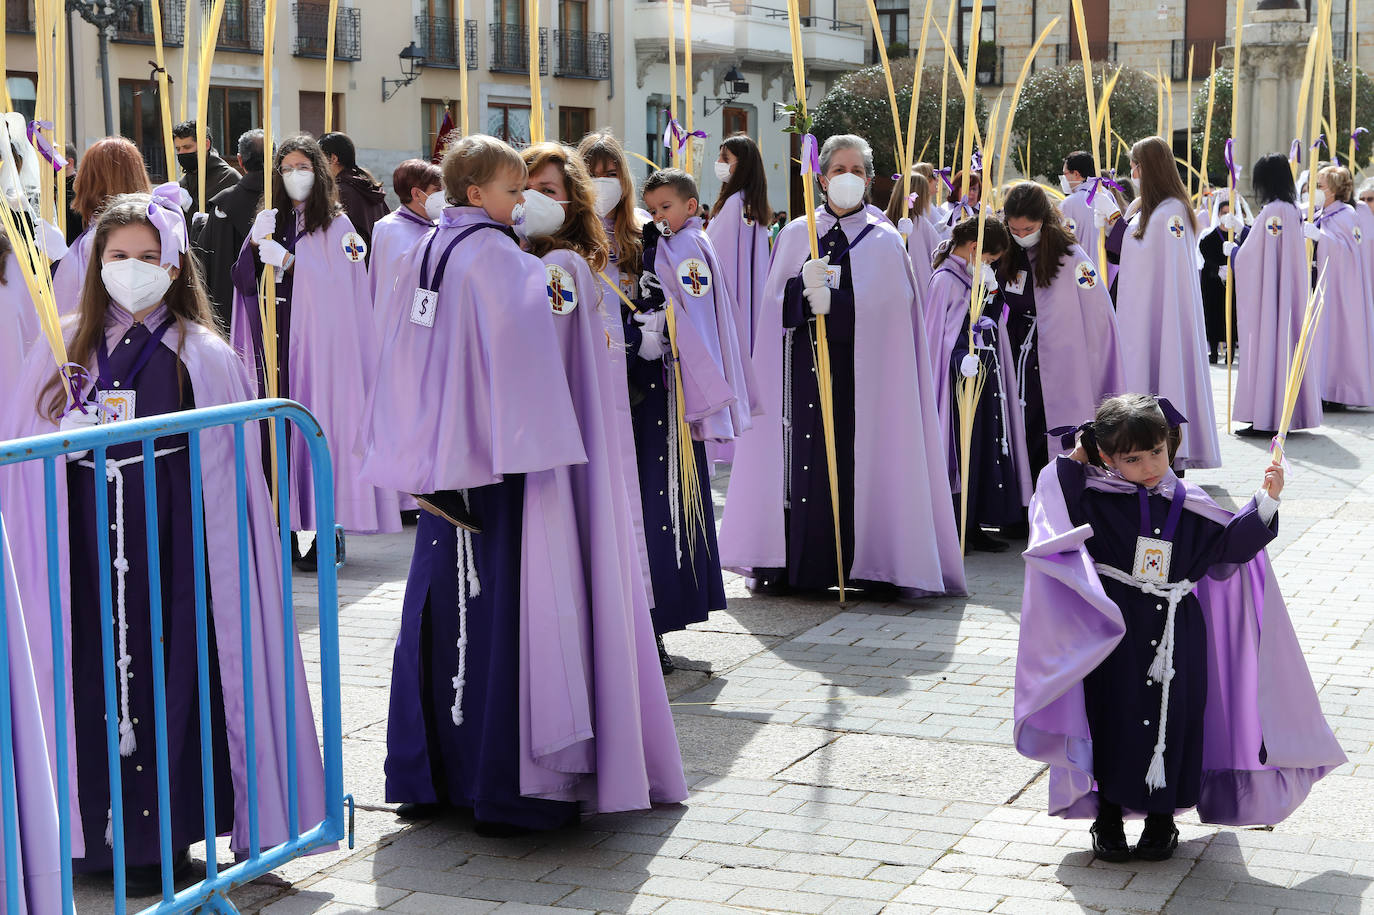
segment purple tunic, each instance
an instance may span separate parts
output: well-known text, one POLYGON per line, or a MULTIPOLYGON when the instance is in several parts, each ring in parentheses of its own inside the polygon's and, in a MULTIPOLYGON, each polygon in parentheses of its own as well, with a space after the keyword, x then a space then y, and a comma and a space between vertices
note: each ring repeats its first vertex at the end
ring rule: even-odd
MULTIPOLYGON (((935 593, 963 592, 965 584, 930 368, 931 363, 909 256, 900 235, 885 219, 862 210, 839 219, 823 208, 815 215, 822 238, 839 223, 846 239, 856 238, 869 225, 869 235, 850 252, 854 310, 853 341, 853 394, 849 400, 836 400, 837 426, 843 417, 853 424, 854 522, 852 577, 935 593)), ((784 296, 809 254, 807 220, 798 218, 786 227, 777 240, 755 343, 755 361, 763 412, 756 420, 757 428, 738 443, 720 536, 723 565, 736 569, 783 568, 788 553, 785 499, 786 475, 795 469, 785 464, 784 389, 784 296)), ((810 492, 828 491, 827 471, 823 463, 803 465, 810 492)), ((800 402, 800 388, 794 391, 793 406, 800 402)))
MULTIPOLYGON (((1275 200, 1264 207, 1234 253, 1238 342, 1245 357, 1240 360, 1233 415, 1237 421, 1252 423, 1255 429, 1271 431, 1279 429, 1292 354, 1299 340, 1308 296, 1309 269, 1302 231, 1302 217, 1296 205, 1275 200)), ((1318 372, 1307 373, 1292 418, 1292 429, 1316 428, 1323 420, 1318 372)))
MULTIPOLYGON (((1346 760, 1325 719, 1268 559, 1261 553, 1245 564, 1198 569, 1197 614, 1181 609, 1178 619, 1186 629, 1183 645, 1205 639, 1205 688, 1194 665, 1183 664, 1194 690, 1206 690, 1199 749, 1187 738, 1194 757, 1200 755, 1201 775, 1194 800, 1203 822, 1236 825, 1279 823, 1304 800, 1313 783, 1346 760)), ((1138 513, 1123 521, 1108 515, 1113 494, 1131 495, 1134 486, 1089 470, 1086 494, 1061 482, 1059 468, 1052 464, 1041 473, 1033 500, 1016 674, 1014 740, 1019 753, 1051 765, 1049 813, 1060 817, 1089 818, 1097 814, 1096 749, 1086 681, 1115 651, 1123 663, 1142 650, 1136 643, 1138 604, 1157 605, 1131 587, 1119 595, 1096 569, 1097 554, 1086 545, 1102 539, 1109 541, 1091 549, 1116 553, 1116 535, 1132 540, 1138 528, 1138 513), (1085 507, 1083 496, 1103 500, 1103 508, 1085 507)), ((1186 493, 1185 512, 1189 529, 1203 535, 1232 523, 1231 517, 1196 486, 1171 478, 1186 493)), ((1191 556, 1176 550, 1173 561, 1180 573, 1209 550, 1201 540, 1191 556)), ((1160 694, 1137 667, 1132 693, 1160 694)), ((1231 555, 1213 555, 1207 562, 1232 562, 1245 554, 1251 544, 1231 555)), ((1146 614, 1154 626, 1160 618, 1154 609, 1146 614)))
POLYGON ((1361 248, 1363 235, 1352 206, 1337 202, 1329 205, 1317 216, 1316 223, 1324 235, 1316 245, 1314 279, 1325 271, 1326 281, 1325 292, 1326 300, 1321 329, 1321 348, 1313 354, 1309 370, 1314 370, 1321 380, 1322 400, 1353 406, 1374 406, 1374 305, 1365 277, 1366 264, 1361 248))
MULTIPOLYGON (((1122 350, 1126 389, 1168 397, 1188 421, 1173 465, 1176 469, 1217 467, 1222 464, 1208 363, 1201 294, 1196 259, 1197 244, 1184 203, 1170 198, 1159 205, 1150 217, 1145 238, 1137 239, 1134 234, 1140 214, 1134 215, 1123 243, 1116 318, 1123 338, 1133 342, 1122 350)), ((1071 421, 1075 424, 1092 415, 1090 411, 1071 421)))
MULTIPOLYGON (((282 243, 297 256, 294 265, 277 287, 278 361, 284 375, 278 394, 304 404, 319 421, 329 443, 334 474, 335 511, 338 523, 350 532, 381 533, 401 530, 396 492, 364 483, 353 447, 359 436, 360 408, 373 386, 377 371, 378 347, 366 266, 348 238, 353 230, 346 216, 336 216, 328 227, 301 234, 290 210, 281 211, 278 222, 286 226, 282 243)), ((260 373, 261 329, 256 282, 262 266, 252 242, 247 240, 232 271, 235 288, 232 341, 249 368, 260 373)), ((314 490, 305 440, 297 430, 290 438, 291 525, 293 530, 316 530, 314 490)))

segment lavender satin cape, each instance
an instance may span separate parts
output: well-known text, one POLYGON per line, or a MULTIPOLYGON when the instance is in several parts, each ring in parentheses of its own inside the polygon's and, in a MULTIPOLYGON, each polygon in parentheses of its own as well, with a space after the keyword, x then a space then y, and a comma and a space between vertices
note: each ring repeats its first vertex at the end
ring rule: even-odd
MULTIPOLYGON (((287 728, 295 730, 299 821, 302 827, 321 821, 325 807, 322 761, 298 642, 293 671, 284 670, 281 550, 265 477, 250 470, 261 464, 257 425, 244 426, 249 553, 246 557, 252 625, 255 760, 247 761, 243 695, 238 535, 236 522, 218 523, 216 519, 232 516, 241 496, 236 492, 233 428, 225 426, 202 430, 200 440, 210 607, 215 625, 235 801, 231 846, 236 853, 248 852, 248 765, 254 767, 259 795, 257 809, 261 848, 287 841, 287 728), (294 677, 295 711, 291 718, 285 712, 286 677, 294 677)), ((42 462, 31 462, 0 470, 0 489, 44 719, 53 721, 53 655, 49 612, 42 462)), ((183 339, 180 326, 171 327, 160 344, 181 356, 199 408, 252 400, 253 386, 232 349, 207 328, 192 327, 183 339)), ((79 809, 72 694, 67 479, 60 465, 56 478, 59 577, 64 621, 63 657, 67 674, 68 772, 74 858, 85 856, 79 809)), ((36 405, 56 366, 47 342, 41 339, 31 350, 17 395, 24 404, 36 405)), ((53 432, 56 426, 32 408, 0 429, 0 440, 53 432)), ((131 315, 113 304, 107 318, 105 346, 113 344, 131 324, 131 315)), ((55 735, 47 734, 49 765, 55 767, 55 735)), ((126 506, 126 511, 142 511, 141 506, 126 506)), ((75 327, 67 326, 68 343, 75 327)))
POLYGON ((738 315, 728 283, 721 280, 727 274, 698 217, 690 217, 679 231, 658 241, 654 272, 678 311, 676 346, 682 369, 686 415, 696 441, 727 442, 737 438, 753 426, 753 417, 758 411, 756 380, 747 342, 742 344, 738 331, 738 315), (692 257, 706 262, 713 279, 699 298, 686 292, 678 268, 692 257))
POLYGON ((1374 305, 1366 279, 1365 257, 1356 238, 1358 226, 1355 211, 1347 204, 1329 204, 1315 220, 1325 234, 1316 247, 1318 277, 1325 270, 1326 284, 1325 289, 1326 303, 1322 320, 1322 350, 1311 357, 1321 379, 1322 399, 1348 405, 1374 406, 1374 305))
POLYGON ((391 290, 398 279, 397 269, 404 255, 433 228, 433 223, 401 206, 377 222, 373 227, 368 264, 369 287, 374 306, 374 313, 379 337, 386 329, 386 317, 378 306, 380 302, 379 286, 391 290))
MULTIPOLYGON (((1114 281, 1118 265, 1098 262, 1099 238, 1102 232, 1095 223, 1093 206, 1087 202, 1088 182, 1084 182, 1060 202, 1060 209, 1067 227, 1076 235, 1079 246, 1089 254, 1099 273, 1107 277, 1109 283, 1114 281)), ((1110 191, 1105 187, 1100 187, 1098 193, 1110 196, 1110 191)), ((1113 199, 1113 210, 1120 218, 1120 212, 1113 199)))
MULTIPOLYGON (((922 319, 921 302, 901 236, 884 217, 861 210, 841 220, 846 237, 853 241, 867 224, 874 228, 849 253, 855 305, 854 352, 854 404, 837 404, 837 409, 854 410, 854 548, 851 577, 889 582, 931 593, 963 593, 965 582, 931 372, 931 358, 922 319)), ((723 567, 739 570, 785 566, 783 451, 783 299, 786 286, 810 256, 807 220, 799 217, 784 228, 777 239, 758 327, 754 356, 762 408, 755 430, 738 442, 719 539, 723 567)), ((817 231, 823 238, 837 219, 822 207, 816 214, 817 231)))
MULTIPOLYGON (((277 355, 289 359, 290 397, 307 407, 320 423, 329 444, 333 467, 336 520, 350 533, 387 533, 401 530, 397 493, 365 483, 353 446, 359 434, 361 405, 376 382, 378 347, 365 262, 349 260, 342 250, 343 237, 354 230, 346 215, 339 215, 325 228, 306 233, 296 240, 291 298, 290 353, 277 355)), ((291 509, 293 530, 316 530, 314 488, 309 469, 309 453, 302 435, 291 435, 291 509)), ((258 299, 246 299, 235 286, 231 340, 251 372, 258 361, 253 329, 260 327, 258 299)), ((252 242, 244 241, 245 253, 252 242)))
POLYGON ((545 529, 554 534, 550 578, 559 596, 574 605, 576 615, 565 626, 549 627, 544 605, 522 601, 522 633, 530 650, 521 652, 525 698, 521 703, 521 794, 559 800, 582 800, 597 812, 643 809, 654 803, 677 803, 687 798, 687 787, 655 643, 647 596, 636 556, 630 508, 620 468, 621 436, 632 434, 615 413, 615 368, 606 355, 605 335, 598 307, 602 291, 583 258, 561 249, 545 255, 544 262, 562 267, 574 277, 578 303, 572 313, 551 317, 588 461, 534 474, 536 500, 526 499, 527 525, 534 510, 544 512, 545 529), (548 638, 562 642, 564 657, 577 654, 582 676, 573 684, 583 692, 575 698, 536 696, 529 675, 542 660, 535 649, 546 625, 548 638), (561 707, 586 708, 591 718, 572 729, 561 707))
MULTIPOLYGON (((1236 826, 1279 823, 1305 799, 1312 784, 1346 760, 1322 713, 1318 698, 1267 556, 1263 553, 1247 564, 1227 568, 1230 578, 1205 578, 1195 592, 1207 617, 1208 679, 1200 815, 1204 822, 1236 826), (1268 763, 1258 762, 1263 745, 1268 763)), ((1084 704, 1083 679, 1110 655, 1126 629, 1119 607, 1108 598, 1084 542, 1093 534, 1091 526, 1072 526, 1054 461, 1042 471, 1030 509, 1031 532, 1028 546, 1015 686, 1014 741, 1019 753, 1050 765, 1049 814, 1069 818, 1092 818, 1098 807, 1092 771, 1093 752, 1084 704)), ((1174 484, 1186 487, 1186 508, 1223 525, 1230 517, 1202 489, 1169 476, 1174 484)), ((1090 471, 1090 488, 1128 492, 1134 487, 1090 471)))
MULTIPOLYGON (((951 363, 952 354, 961 335, 967 343, 971 292, 971 281, 965 271, 967 262, 952 253, 931 278, 925 298, 926 335, 931 348, 932 378, 935 385, 942 440, 947 443, 948 466, 951 492, 960 492, 962 487, 959 456, 959 433, 953 421, 953 399, 956 395, 951 363)), ((999 387, 1009 407, 1006 411, 1007 427, 1005 431, 1017 472, 1022 505, 1027 505, 1031 497, 1031 477, 1022 412, 1009 406, 1018 389, 1006 322, 1004 318, 998 322, 997 336, 999 379, 988 379, 981 396, 989 399, 999 387)))
POLYGON ((432 239, 431 271, 448 244, 465 229, 491 220, 482 209, 466 206, 446 208, 439 226, 401 258, 394 291, 384 291, 378 307, 388 316, 377 377, 364 406, 358 441, 363 478, 379 486, 416 494, 483 486, 502 481, 504 474, 530 473, 587 460, 565 380, 550 371, 561 362, 552 333, 543 262, 523 252, 513 240, 496 229, 479 229, 458 245, 449 263, 439 291, 433 328, 409 321, 414 290, 418 288, 425 245, 432 239))
MULTIPOLYGON (((1167 396, 1188 421, 1173 465, 1177 468, 1205 468, 1222 466, 1210 377, 1200 287, 1196 263, 1197 241, 1188 220, 1188 210, 1181 201, 1170 199, 1160 204, 1151 215, 1144 239, 1133 236, 1140 215, 1134 216, 1123 239, 1116 316, 1123 339, 1131 342, 1122 350, 1126 390, 1167 396)), ((1072 422, 1076 423, 1093 414, 1090 410, 1072 422)))
MULTIPOLYGON (((0 326, 6 329, 0 337, 0 390, 14 392, 25 357, 33 342, 40 334, 38 314, 30 296, 15 255, 11 252, 4 259, 5 284, 0 284, 0 326)), ((13 404, 0 406, 0 413, 13 408, 13 404)))
MULTIPOLYGON (((4 519, 0 516, 0 559, 5 567, 0 586, 5 589, 10 698, 19 836, 18 860, 22 877, 19 893, 20 912, 47 913, 61 911, 60 857, 57 800, 53 772, 47 753, 51 725, 46 722, 40 704, 41 689, 37 683, 27 630, 29 626, 17 587, 4 519)), ((0 871, 0 898, 6 893, 6 875, 0 871)), ((4 839, 0 835, 0 858, 4 851, 4 839)), ((51 693, 51 677, 47 687, 51 693)))
POLYGON ((55 301, 60 315, 64 316, 73 314, 77 312, 93 247, 94 223, 80 234, 54 269, 52 280, 55 301))
MULTIPOLYGON (((1238 344, 1245 357, 1241 359, 1233 413, 1235 420, 1252 423, 1257 430, 1278 430, 1281 421, 1290 362, 1301 333, 1308 294, 1310 272, 1302 229, 1303 219, 1296 205, 1274 200, 1262 209, 1245 239, 1234 255, 1238 344)), ((1292 417, 1292 429, 1315 428, 1322 423, 1320 379, 1310 371, 1304 379, 1292 417)))
POLYGON ((918 216, 912 220, 914 230, 907 238, 907 249, 911 262, 917 288, 923 291, 928 288, 933 271, 932 263, 935 251, 942 239, 939 231, 927 218, 918 216))
POLYGON ((736 192, 726 199, 705 230, 723 270, 719 276, 732 296, 736 317, 736 335, 742 351, 747 354, 752 352, 755 322, 762 302, 770 258, 770 248, 768 230, 766 224, 745 220, 742 192, 736 192))

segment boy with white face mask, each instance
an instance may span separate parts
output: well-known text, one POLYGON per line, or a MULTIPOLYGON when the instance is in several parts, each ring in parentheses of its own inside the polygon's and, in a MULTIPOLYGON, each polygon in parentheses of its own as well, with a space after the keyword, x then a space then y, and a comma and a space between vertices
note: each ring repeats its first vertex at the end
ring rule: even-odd
POLYGON ((1126 229, 1125 221, 1121 219, 1121 211, 1109 185, 1097 178, 1091 153, 1076 150, 1065 159, 1060 182, 1065 198, 1059 203, 1065 226, 1074 236, 1077 242, 1092 258, 1099 273, 1107 275, 1109 284, 1114 281, 1122 237, 1126 229), (1098 263, 1099 238, 1105 232, 1108 263, 1098 263))

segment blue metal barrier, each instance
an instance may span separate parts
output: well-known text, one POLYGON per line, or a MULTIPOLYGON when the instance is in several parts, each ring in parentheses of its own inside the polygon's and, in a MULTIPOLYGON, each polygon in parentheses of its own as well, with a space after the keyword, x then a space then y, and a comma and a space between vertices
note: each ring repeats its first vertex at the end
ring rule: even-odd
MULTIPOLYGON (((0 443, 0 466, 43 461, 54 680, 54 722, 56 758, 63 914, 73 913, 66 677, 58 557, 56 478, 58 459, 91 450, 94 468, 104 467, 110 446, 141 442, 147 538, 162 899, 141 915, 191 911, 236 912, 228 892, 293 859, 344 838, 352 825, 345 822, 342 765, 337 587, 332 467, 324 434, 315 418, 302 405, 278 398, 170 414, 0 443), (186 434, 190 467, 201 768, 206 847, 206 878, 176 893, 173 883, 161 583, 154 440, 186 434), (246 858, 221 871, 215 855, 216 832, 208 654, 207 569, 201 471, 201 430, 233 426, 240 607, 249 847, 246 858), (246 465, 244 426, 265 419, 276 419, 278 518, 283 573, 282 577, 288 813, 289 840, 266 850, 260 848, 254 721, 252 630, 247 474, 261 471, 246 465), (294 672, 297 646, 293 604, 286 422, 294 424, 309 448, 318 528, 326 535, 317 537, 319 624, 325 817, 302 832, 299 824, 294 672)), ((114 912, 126 913, 124 816, 121 785, 109 536, 99 536, 98 546, 103 678, 113 843, 114 912)), ((5 912, 18 912, 22 874, 11 709, 4 551, 0 548, 0 820, 4 837, 5 912)), ((102 473, 94 469, 96 531, 110 531, 108 485, 100 485, 102 473)))

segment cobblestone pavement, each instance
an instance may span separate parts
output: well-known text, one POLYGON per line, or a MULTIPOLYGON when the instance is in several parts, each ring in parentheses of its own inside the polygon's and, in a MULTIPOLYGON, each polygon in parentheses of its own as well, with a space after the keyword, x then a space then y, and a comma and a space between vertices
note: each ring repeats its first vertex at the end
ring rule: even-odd
MULTIPOLYGON (((969 597, 886 603, 751 597, 736 576, 728 579, 729 610, 666 641, 682 669, 667 678, 693 794, 685 805, 589 818, 581 829, 512 840, 482 839, 460 818, 406 825, 382 801, 390 659, 410 549, 409 537, 352 538, 341 584, 346 787, 358 800, 357 847, 295 862, 233 896, 243 910, 271 915, 388 911, 418 913, 741 913, 1113 912, 1244 913, 1374 911, 1374 679, 1374 413, 1333 414, 1318 433, 1294 435, 1274 563, 1326 711, 1351 761, 1322 782, 1296 815, 1274 829, 1216 829, 1185 818, 1177 858, 1164 864, 1095 864, 1085 823, 1046 816, 1046 771, 1010 747, 1013 680, 1022 571, 1018 553, 969 557, 969 597)), ((1251 496, 1265 468, 1265 442, 1225 437, 1225 469, 1189 476, 1233 508, 1251 496)), ((313 602, 309 578, 300 584, 301 604, 313 602)), ((1216 373, 1218 404, 1224 403, 1225 377, 1216 373)))

